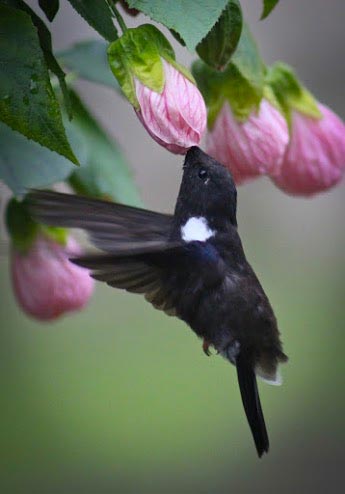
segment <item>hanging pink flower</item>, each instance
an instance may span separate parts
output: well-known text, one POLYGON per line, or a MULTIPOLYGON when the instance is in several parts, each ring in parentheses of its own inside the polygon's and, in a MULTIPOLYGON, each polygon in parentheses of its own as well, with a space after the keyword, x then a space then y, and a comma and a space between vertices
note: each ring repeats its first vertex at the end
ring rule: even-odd
POLYGON ((308 196, 328 189, 336 185, 343 177, 345 170, 345 125, 335 113, 325 106, 318 102, 318 107, 322 115, 320 119, 308 116, 296 110, 292 110, 291 121, 291 139, 283 160, 280 173, 272 179, 276 185, 289 194, 308 196))
POLYGON ((93 291, 94 281, 87 270, 73 264, 68 258, 82 254, 81 250, 75 239, 69 238, 66 247, 45 236, 39 234, 27 252, 23 253, 12 247, 11 260, 11 270, 14 292, 19 304, 27 314, 40 320, 53 320, 67 312, 82 309, 87 303, 93 291))
POLYGON ((229 168, 237 185, 261 175, 275 176, 279 173, 282 161, 289 138, 288 128, 285 119, 277 109, 267 100, 263 99, 257 112, 253 111, 245 121, 237 120, 234 115, 228 102, 225 102, 216 119, 212 128, 207 135, 206 149, 209 154, 229 168))
POLYGON ((136 112, 139 118, 153 139, 173 153, 184 154, 191 147, 199 144, 206 127, 207 113, 203 98, 197 87, 184 75, 166 60, 162 59, 165 81, 164 88, 161 93, 152 90, 137 79, 135 79, 136 96, 140 107, 136 112))

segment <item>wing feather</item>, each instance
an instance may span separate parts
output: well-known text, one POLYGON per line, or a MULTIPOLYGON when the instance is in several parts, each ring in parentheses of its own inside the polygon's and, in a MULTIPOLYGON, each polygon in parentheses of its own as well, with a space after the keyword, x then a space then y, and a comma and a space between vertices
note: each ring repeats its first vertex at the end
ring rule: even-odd
POLYGON ((105 282, 112 287, 125 290, 132 293, 143 294, 147 300, 157 309, 162 310, 169 315, 176 315, 172 296, 164 285, 163 280, 164 269, 158 265, 154 265, 151 260, 145 260, 146 255, 125 257, 110 255, 91 255, 70 260, 78 265, 90 269, 92 277, 99 281, 105 282))
POLYGON ((50 191, 41 191, 37 190, 28 194, 27 199, 31 213, 38 221, 48 225, 61 227, 78 228, 86 230, 95 246, 107 252, 127 251, 132 248, 139 249, 145 246, 147 251, 151 249, 158 249, 168 242, 171 226, 172 216, 135 207, 84 197, 50 191))
POLYGON ((170 264, 172 256, 176 254, 181 247, 181 242, 171 242, 169 238, 172 220, 172 216, 129 206, 68 194, 64 194, 51 191, 32 191, 27 197, 31 214, 39 221, 48 225, 75 228, 80 228, 86 230, 95 246, 106 252, 106 254, 82 256, 72 260, 75 264, 88 268, 95 279, 106 283, 110 286, 131 292, 144 294, 146 299, 156 308, 164 311, 170 315, 175 315, 174 301, 172 296, 164 285, 163 279, 166 266, 170 264))

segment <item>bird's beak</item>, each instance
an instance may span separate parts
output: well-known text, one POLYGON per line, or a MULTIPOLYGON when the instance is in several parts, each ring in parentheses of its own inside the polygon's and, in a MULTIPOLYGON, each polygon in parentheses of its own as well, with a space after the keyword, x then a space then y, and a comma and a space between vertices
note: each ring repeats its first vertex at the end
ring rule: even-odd
POLYGON ((205 153, 198 147, 197 146, 193 146, 187 151, 186 156, 184 163, 183 168, 184 169, 188 168, 191 165, 197 163, 205 163, 208 159, 209 161, 209 156, 205 153))

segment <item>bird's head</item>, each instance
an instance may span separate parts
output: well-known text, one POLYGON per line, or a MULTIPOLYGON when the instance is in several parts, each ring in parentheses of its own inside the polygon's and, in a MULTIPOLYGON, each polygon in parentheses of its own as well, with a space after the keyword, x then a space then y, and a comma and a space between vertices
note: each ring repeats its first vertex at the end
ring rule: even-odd
POLYGON ((224 166, 197 147, 193 146, 187 152, 183 168, 183 176, 175 211, 175 217, 178 217, 182 222, 191 217, 205 217, 211 224, 220 225, 230 222, 233 226, 237 226, 236 214, 237 196, 236 186, 230 172, 224 166))

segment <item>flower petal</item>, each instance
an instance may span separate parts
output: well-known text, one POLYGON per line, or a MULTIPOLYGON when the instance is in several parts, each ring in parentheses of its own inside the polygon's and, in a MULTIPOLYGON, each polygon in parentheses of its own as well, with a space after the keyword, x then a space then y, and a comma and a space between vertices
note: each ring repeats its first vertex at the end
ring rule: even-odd
POLYGON ((292 120, 291 140, 286 152, 279 175, 273 178, 275 184, 289 194, 309 196, 326 190, 336 185, 343 178, 345 167, 345 125, 336 114, 324 105, 318 104, 324 118, 317 119, 304 115, 297 111, 293 111, 292 120))
POLYGON ((86 305, 93 291, 94 281, 90 276, 88 270, 75 265, 68 260, 69 256, 78 256, 81 252, 79 246, 72 238, 69 239, 66 248, 45 237, 39 236, 29 251, 25 255, 12 249, 11 258, 11 268, 13 287, 18 303, 26 313, 40 320, 52 320, 67 312, 81 309, 86 305))
POLYGON ((258 112, 253 112, 245 122, 237 121, 228 103, 224 104, 215 121, 213 129, 207 134, 207 152, 229 168, 238 184, 262 175, 276 175, 279 171, 289 137, 287 124, 284 118, 276 108, 270 104, 267 100, 263 99, 258 112))
POLYGON ((159 143, 174 153, 183 154, 192 146, 199 144, 206 126, 206 108, 202 96, 197 87, 172 65, 163 60, 163 64, 165 73, 165 85, 162 93, 160 94, 143 85, 139 80, 135 79, 136 94, 140 107, 137 115, 151 136, 159 143))

